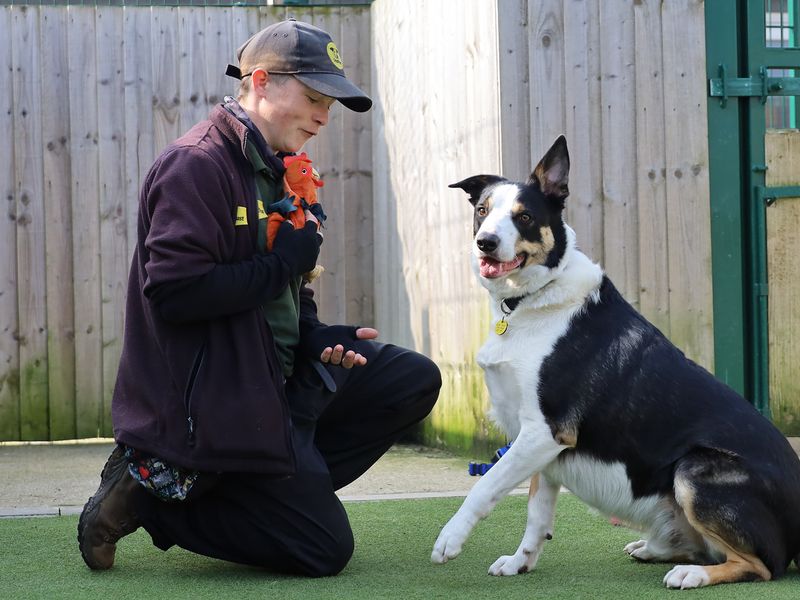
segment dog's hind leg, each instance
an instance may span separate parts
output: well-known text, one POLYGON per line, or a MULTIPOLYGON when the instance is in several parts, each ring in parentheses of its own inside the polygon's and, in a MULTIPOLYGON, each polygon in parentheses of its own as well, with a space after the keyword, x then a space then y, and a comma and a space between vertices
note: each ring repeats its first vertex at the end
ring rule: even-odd
POLYGON ((529 491, 527 524, 525 532, 519 547, 514 555, 500 557, 489 567, 489 574, 497 576, 522 574, 534 569, 546 540, 552 539, 555 507, 560 485, 552 482, 542 474, 537 474, 532 477, 529 491))
POLYGON ((627 544, 624 549, 631 557, 643 562, 683 562, 688 561, 705 563, 714 562, 709 555, 711 550, 704 541, 703 537, 688 521, 681 507, 677 505, 674 497, 663 497, 659 503, 659 510, 649 528, 647 538, 627 544))
POLYGON ((724 555, 724 563, 709 566, 693 565, 677 565, 665 575, 664 582, 667 587, 685 589, 731 582, 754 580, 769 580, 783 572, 788 561, 782 554, 780 526, 766 503, 761 500, 759 485, 741 465, 735 455, 711 449, 697 449, 679 462, 674 479, 675 498, 684 511, 688 521, 703 537, 707 542, 724 555))

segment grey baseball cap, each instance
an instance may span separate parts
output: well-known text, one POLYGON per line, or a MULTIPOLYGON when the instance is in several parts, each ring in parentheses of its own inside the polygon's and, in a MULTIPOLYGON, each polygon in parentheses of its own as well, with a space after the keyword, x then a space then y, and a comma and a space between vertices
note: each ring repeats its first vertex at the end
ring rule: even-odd
POLYGON ((255 68, 261 67, 269 73, 289 74, 319 93, 337 99, 346 107, 357 112, 365 112, 371 108, 372 100, 359 88, 346 78, 343 63, 337 47, 328 33, 310 24, 290 19, 269 26, 252 36, 237 51, 239 68, 229 64, 225 74, 240 79, 249 76, 255 68))

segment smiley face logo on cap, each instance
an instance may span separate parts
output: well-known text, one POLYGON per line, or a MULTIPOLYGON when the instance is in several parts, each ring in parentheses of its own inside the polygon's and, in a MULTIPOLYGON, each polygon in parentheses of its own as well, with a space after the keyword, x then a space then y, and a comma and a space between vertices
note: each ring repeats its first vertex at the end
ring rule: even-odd
POLYGON ((332 63, 339 69, 343 69, 343 63, 338 49, 333 41, 330 41, 327 46, 327 52, 332 63))

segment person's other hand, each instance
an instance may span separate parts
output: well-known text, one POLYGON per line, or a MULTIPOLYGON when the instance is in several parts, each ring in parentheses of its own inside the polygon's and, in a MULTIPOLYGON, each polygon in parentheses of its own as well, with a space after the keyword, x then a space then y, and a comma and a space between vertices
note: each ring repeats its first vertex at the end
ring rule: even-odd
MULTIPOLYGON (((323 349, 320 355, 320 361, 323 363, 328 363, 341 366, 347 369, 357 366, 364 366, 367 362, 367 358, 361 354, 351 350, 345 350, 344 344, 337 344, 333 346, 328 346, 323 349)), ((363 327, 355 329, 355 338, 361 340, 369 340, 376 339, 379 334, 376 329, 367 327, 363 327)))

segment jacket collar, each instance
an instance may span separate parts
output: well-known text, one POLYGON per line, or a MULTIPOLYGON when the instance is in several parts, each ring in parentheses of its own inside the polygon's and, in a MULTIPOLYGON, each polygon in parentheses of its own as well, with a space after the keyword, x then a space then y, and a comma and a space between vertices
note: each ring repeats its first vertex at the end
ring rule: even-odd
POLYGON ((267 166, 279 177, 283 176, 285 169, 282 158, 274 152, 258 129, 238 102, 230 96, 226 96, 224 104, 217 105, 212 111, 210 118, 225 136, 240 147, 243 155, 251 162, 255 162, 250 159, 251 154, 247 150, 248 142, 254 145, 257 150, 262 164, 252 164, 257 171, 267 166))

